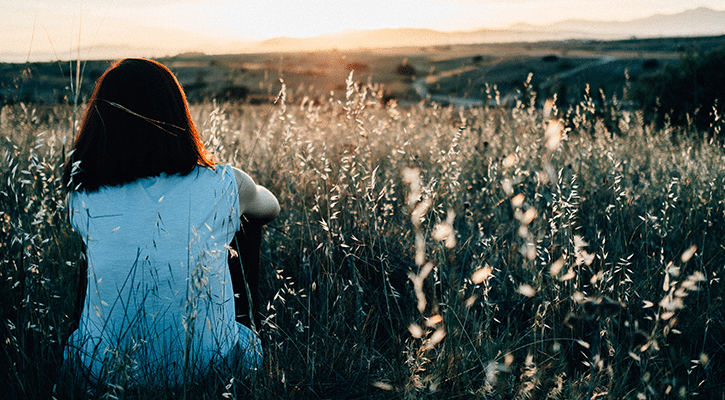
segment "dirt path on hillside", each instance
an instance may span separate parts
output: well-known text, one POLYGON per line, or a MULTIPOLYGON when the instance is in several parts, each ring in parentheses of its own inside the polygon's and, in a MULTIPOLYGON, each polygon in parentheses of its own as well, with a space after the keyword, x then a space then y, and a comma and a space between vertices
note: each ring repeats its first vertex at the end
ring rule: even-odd
MULTIPOLYGON (((452 77, 481 68, 474 66, 466 66, 417 79, 413 82, 412 86, 417 94, 422 98, 435 103, 450 105, 460 108, 467 108, 483 106, 483 99, 457 97, 449 95, 431 94, 428 89, 427 84, 437 83, 440 79, 452 77)), ((591 68, 597 67, 611 63, 621 58, 610 55, 606 55, 598 59, 561 72, 553 76, 548 78, 546 82, 542 84, 542 88, 546 88, 559 79, 570 77, 591 68)), ((506 94, 504 98, 511 98, 510 94, 506 94)))

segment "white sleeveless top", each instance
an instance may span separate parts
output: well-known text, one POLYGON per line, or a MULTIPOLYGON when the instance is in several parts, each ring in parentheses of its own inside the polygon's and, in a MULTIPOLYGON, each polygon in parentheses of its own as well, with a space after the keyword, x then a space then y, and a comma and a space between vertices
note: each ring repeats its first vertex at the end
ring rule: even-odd
POLYGON ((123 370, 124 376, 143 380, 149 373, 166 375, 173 380, 181 378, 182 371, 200 372, 211 363, 222 360, 237 346, 247 349, 254 344, 257 352, 250 358, 259 361, 258 339, 244 326, 236 322, 232 284, 228 268, 226 248, 240 225, 238 192, 233 170, 226 165, 214 168, 196 167, 190 174, 144 178, 121 186, 103 187, 95 192, 71 192, 68 201, 71 223, 84 239, 88 261, 88 284, 79 329, 72 334, 65 352, 78 351, 78 359, 97 378, 123 370))

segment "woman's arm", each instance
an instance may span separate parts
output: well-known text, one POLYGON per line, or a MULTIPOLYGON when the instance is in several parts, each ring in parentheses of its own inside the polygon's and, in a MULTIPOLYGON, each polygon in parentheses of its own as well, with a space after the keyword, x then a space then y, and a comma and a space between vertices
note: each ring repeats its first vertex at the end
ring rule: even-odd
POLYGON ((229 266, 235 295, 235 301, 236 321, 256 331, 261 328, 261 321, 259 291, 261 232, 261 226, 276 218, 280 211, 279 203, 274 195, 265 188, 256 184, 247 174, 237 168, 233 168, 239 192, 239 202, 242 218, 240 229, 235 235, 234 239, 230 245, 236 252, 238 256, 233 256, 231 251, 228 257, 229 266))
POLYGON ((248 174, 238 169, 233 167, 234 172, 238 188, 239 196, 240 213, 247 218, 256 220, 262 223, 267 223, 275 219, 281 210, 277 199, 269 190, 256 184, 248 174))

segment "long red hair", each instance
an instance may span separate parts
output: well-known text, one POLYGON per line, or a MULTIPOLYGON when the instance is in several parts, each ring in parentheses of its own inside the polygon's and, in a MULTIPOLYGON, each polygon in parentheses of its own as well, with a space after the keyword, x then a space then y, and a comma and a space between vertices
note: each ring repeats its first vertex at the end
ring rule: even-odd
POLYGON ((191 118, 183 89, 170 70, 159 62, 143 59, 125 59, 113 64, 99 79, 90 99, 73 147, 64 167, 63 182, 69 190, 95 191, 104 186, 122 185, 140 178, 157 176, 162 173, 186 175, 197 166, 213 167, 213 160, 201 142, 199 133, 191 118))

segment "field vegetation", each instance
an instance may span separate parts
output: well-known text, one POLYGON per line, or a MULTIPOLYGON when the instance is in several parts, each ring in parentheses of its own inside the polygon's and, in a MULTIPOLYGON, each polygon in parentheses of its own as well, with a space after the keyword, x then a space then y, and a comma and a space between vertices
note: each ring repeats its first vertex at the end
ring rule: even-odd
MULTIPOLYGON (((371 50, 211 55, 188 53, 159 59, 172 70, 183 85, 190 101, 196 104, 210 102, 213 98, 248 102, 254 104, 270 104, 279 90, 279 79, 285 80, 290 98, 297 93, 319 100, 329 97, 331 91, 345 93, 345 78, 353 69, 357 81, 378 83, 386 99, 396 99, 399 104, 410 104, 423 100, 413 87, 416 79, 425 78, 427 90, 432 94, 481 101, 487 99, 488 87, 495 87, 500 95, 500 102, 513 107, 518 90, 522 90, 528 76, 532 74, 530 83, 543 98, 557 94, 559 106, 578 103, 587 83, 594 94, 602 90, 607 97, 623 99, 625 85, 637 81, 642 76, 679 64, 683 52, 706 52, 725 46, 725 36, 708 37, 655 38, 610 41, 574 40, 531 43, 526 42, 416 47, 371 50)), ((50 105, 72 103, 76 97, 82 101, 90 96, 94 82, 109 65, 109 60, 87 60, 78 69, 75 62, 57 62, 13 64, 0 63, 0 104, 31 103, 50 105)))
MULTIPOLYGON (((480 107, 461 109, 422 102, 405 107, 380 101, 384 93, 376 83, 358 84, 350 74, 342 97, 313 97, 281 87, 275 105, 203 102, 193 105, 194 116, 218 161, 240 166, 279 197, 283 214, 264 231, 261 291, 265 318, 260 330, 265 354, 262 370, 249 380, 219 375, 207 383, 178 389, 161 382, 143 388, 102 387, 93 398, 231 398, 248 399, 315 398, 650 399, 725 399, 725 313, 722 276, 725 270, 725 155, 721 143, 692 126, 655 126, 613 97, 601 108, 594 91, 583 90, 569 107, 541 97, 528 80, 522 84, 522 100, 512 105, 498 105, 495 91, 483 92, 488 101, 480 107)), ((16 103, 2 108, 0 156, 0 322, 2 387, 13 398, 68 398, 75 394, 57 383, 63 343, 73 328, 81 261, 81 242, 68 223, 59 176, 77 122, 72 106, 16 103)))

